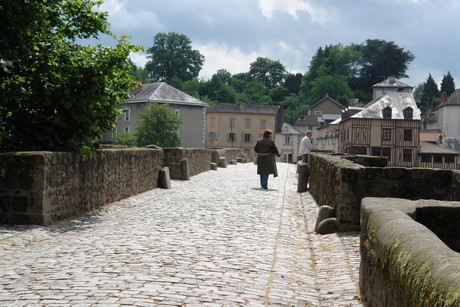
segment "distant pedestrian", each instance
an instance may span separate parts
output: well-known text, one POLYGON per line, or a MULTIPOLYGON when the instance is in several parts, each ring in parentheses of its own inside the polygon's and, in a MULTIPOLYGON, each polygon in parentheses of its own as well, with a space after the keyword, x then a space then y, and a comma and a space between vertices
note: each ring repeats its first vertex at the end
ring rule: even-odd
POLYGON ((302 140, 301 140, 299 148, 299 155, 302 156, 302 162, 304 163, 308 163, 308 155, 313 147, 312 142, 312 132, 308 131, 302 140))
POLYGON ((263 133, 263 138, 259 139, 255 145, 254 150, 257 154, 257 172, 260 176, 260 184, 263 189, 268 189, 268 180, 269 174, 273 174, 275 178, 278 176, 275 155, 280 157, 278 150, 272 138, 273 134, 271 130, 267 129, 263 133))

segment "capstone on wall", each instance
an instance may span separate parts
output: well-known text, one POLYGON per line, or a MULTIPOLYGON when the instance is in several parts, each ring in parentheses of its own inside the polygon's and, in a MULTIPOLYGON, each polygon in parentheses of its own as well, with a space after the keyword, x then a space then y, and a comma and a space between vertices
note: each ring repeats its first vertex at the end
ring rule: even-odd
POLYGON ((360 263, 359 284, 360 290, 364 297, 366 306, 460 306, 460 234, 458 230, 460 219, 460 203, 431 200, 423 200, 413 201, 404 199, 388 198, 364 198, 362 202, 361 218, 360 263))

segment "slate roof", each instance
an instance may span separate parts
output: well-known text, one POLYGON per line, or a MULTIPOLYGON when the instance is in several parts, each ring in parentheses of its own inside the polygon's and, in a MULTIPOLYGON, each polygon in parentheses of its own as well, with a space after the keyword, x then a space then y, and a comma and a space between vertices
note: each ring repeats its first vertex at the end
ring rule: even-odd
POLYGON ((222 113, 243 113, 264 114, 274 115, 280 110, 280 106, 272 105, 261 105, 245 104, 223 103, 217 103, 219 104, 209 106, 206 108, 207 112, 222 113))
POLYGON ((164 82, 157 82, 151 83, 143 84, 141 88, 136 89, 132 94, 133 96, 128 101, 128 103, 133 103, 144 102, 151 101, 149 102, 169 103, 200 106, 203 107, 209 105, 204 102, 173 87, 164 82))
POLYGON ((323 102, 323 101, 328 100, 329 100, 335 104, 342 109, 343 109, 346 107, 340 103, 332 98, 330 97, 326 94, 324 97, 311 106, 310 105, 309 110, 315 107, 323 102))
POLYGON ((392 111, 392 115, 391 119, 404 119, 403 110, 410 106, 413 110, 413 120, 421 120, 421 113, 413 97, 412 93, 406 93, 390 92, 374 101, 371 102, 364 106, 363 110, 351 116, 350 118, 368 118, 383 119, 383 115, 382 110, 387 107, 391 107, 392 111))
POLYGON ((318 116, 316 115, 301 115, 296 121, 294 124, 294 125, 299 126, 319 126, 318 116))
POLYGON ((373 85, 373 87, 382 87, 389 88, 387 87, 406 88, 413 88, 413 87, 403 82, 396 78, 388 78, 383 81, 379 83, 373 85))
POLYGON ((303 134, 294 127, 291 125, 287 123, 283 123, 282 130, 282 134, 296 134, 298 135, 303 134))
POLYGON ((420 141, 421 153, 422 154, 444 154, 455 155, 459 155, 460 153, 454 150, 446 148, 433 144, 429 142, 420 141))
POLYGON ((447 105, 460 105, 460 89, 456 89, 448 98, 446 102, 442 104, 441 104, 436 108, 439 108, 443 107, 447 105))

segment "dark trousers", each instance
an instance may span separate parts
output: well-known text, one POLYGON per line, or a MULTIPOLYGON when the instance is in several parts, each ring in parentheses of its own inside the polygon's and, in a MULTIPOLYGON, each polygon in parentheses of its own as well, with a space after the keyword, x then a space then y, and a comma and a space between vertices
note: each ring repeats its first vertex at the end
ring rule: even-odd
POLYGON ((267 174, 260 174, 260 182, 261 186, 268 186, 268 179, 269 175, 267 174))

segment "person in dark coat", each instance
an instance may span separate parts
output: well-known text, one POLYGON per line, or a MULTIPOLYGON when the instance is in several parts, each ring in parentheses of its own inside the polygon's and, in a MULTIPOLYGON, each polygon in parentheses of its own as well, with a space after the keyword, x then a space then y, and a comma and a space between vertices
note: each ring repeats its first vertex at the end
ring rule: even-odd
POLYGON ((275 155, 280 157, 278 150, 272 138, 273 134, 271 130, 267 129, 263 133, 263 138, 259 139, 255 145, 254 150, 257 154, 257 172, 260 176, 260 184, 263 189, 268 189, 268 180, 269 174, 273 174, 275 178, 278 176, 276 164, 275 155))

